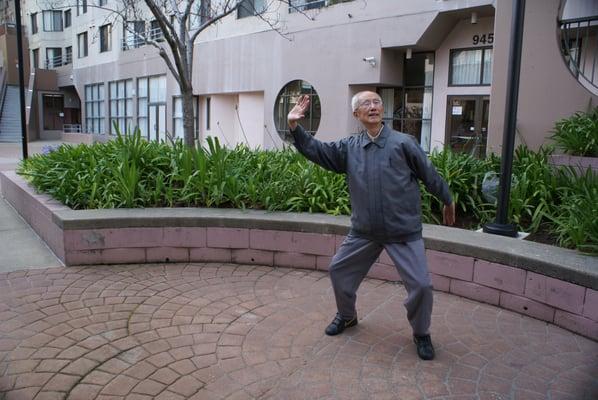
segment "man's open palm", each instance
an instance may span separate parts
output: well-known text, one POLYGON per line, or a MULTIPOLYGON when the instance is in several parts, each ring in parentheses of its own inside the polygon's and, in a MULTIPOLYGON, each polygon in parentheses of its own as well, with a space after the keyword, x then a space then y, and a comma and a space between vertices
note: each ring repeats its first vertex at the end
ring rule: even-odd
POLYGON ((293 130, 296 126, 298 120, 304 118, 305 114, 309 107, 310 101, 308 95, 302 95, 299 99, 295 106, 291 109, 287 117, 289 126, 293 130))

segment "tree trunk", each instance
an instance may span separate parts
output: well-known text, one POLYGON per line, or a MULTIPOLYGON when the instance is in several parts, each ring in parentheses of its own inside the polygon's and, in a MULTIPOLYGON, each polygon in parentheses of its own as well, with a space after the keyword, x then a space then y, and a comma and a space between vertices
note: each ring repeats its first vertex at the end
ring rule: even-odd
POLYGON ((195 127, 196 121, 194 115, 194 97, 191 89, 182 91, 182 101, 183 121, 184 137, 184 141, 187 146, 191 147, 195 146, 195 127))

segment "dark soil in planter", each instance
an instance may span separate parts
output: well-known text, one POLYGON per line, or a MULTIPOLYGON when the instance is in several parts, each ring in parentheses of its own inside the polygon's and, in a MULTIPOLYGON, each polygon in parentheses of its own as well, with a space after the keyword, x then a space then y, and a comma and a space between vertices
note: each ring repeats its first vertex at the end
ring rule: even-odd
POLYGON ((557 240, 557 236, 549 231, 548 227, 542 226, 534 233, 532 233, 523 240, 525 240, 556 246, 558 246, 557 240))

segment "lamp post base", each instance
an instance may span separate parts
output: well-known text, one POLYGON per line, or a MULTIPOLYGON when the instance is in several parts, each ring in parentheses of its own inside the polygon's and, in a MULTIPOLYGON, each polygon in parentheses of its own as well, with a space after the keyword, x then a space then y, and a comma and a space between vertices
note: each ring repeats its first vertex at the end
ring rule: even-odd
POLYGON ((517 237, 518 233, 517 229, 516 229, 515 225, 510 224, 490 223, 483 226, 483 232, 493 234, 504 236, 513 237, 517 237))

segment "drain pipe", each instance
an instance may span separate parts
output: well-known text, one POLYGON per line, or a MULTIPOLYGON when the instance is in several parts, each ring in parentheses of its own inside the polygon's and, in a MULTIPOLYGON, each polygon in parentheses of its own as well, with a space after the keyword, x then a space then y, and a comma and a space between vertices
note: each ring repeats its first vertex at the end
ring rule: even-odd
POLYGON ((27 138, 26 119, 25 96, 24 73, 24 62, 22 42, 22 30, 21 15, 20 0, 15 0, 15 15, 16 19, 17 41, 18 67, 20 104, 21 123, 22 145, 23 160, 28 158, 28 147, 27 138))
POLYGON ((516 130, 519 84, 521 59, 522 40, 524 24, 525 0, 513 0, 513 7, 511 29, 511 38, 509 56, 509 65, 507 83, 507 105, 505 114, 501 162, 501 167, 496 219, 494 223, 486 224, 483 228, 483 232, 512 237, 517 237, 517 227, 507 223, 510 196, 512 169, 515 136, 516 130))

